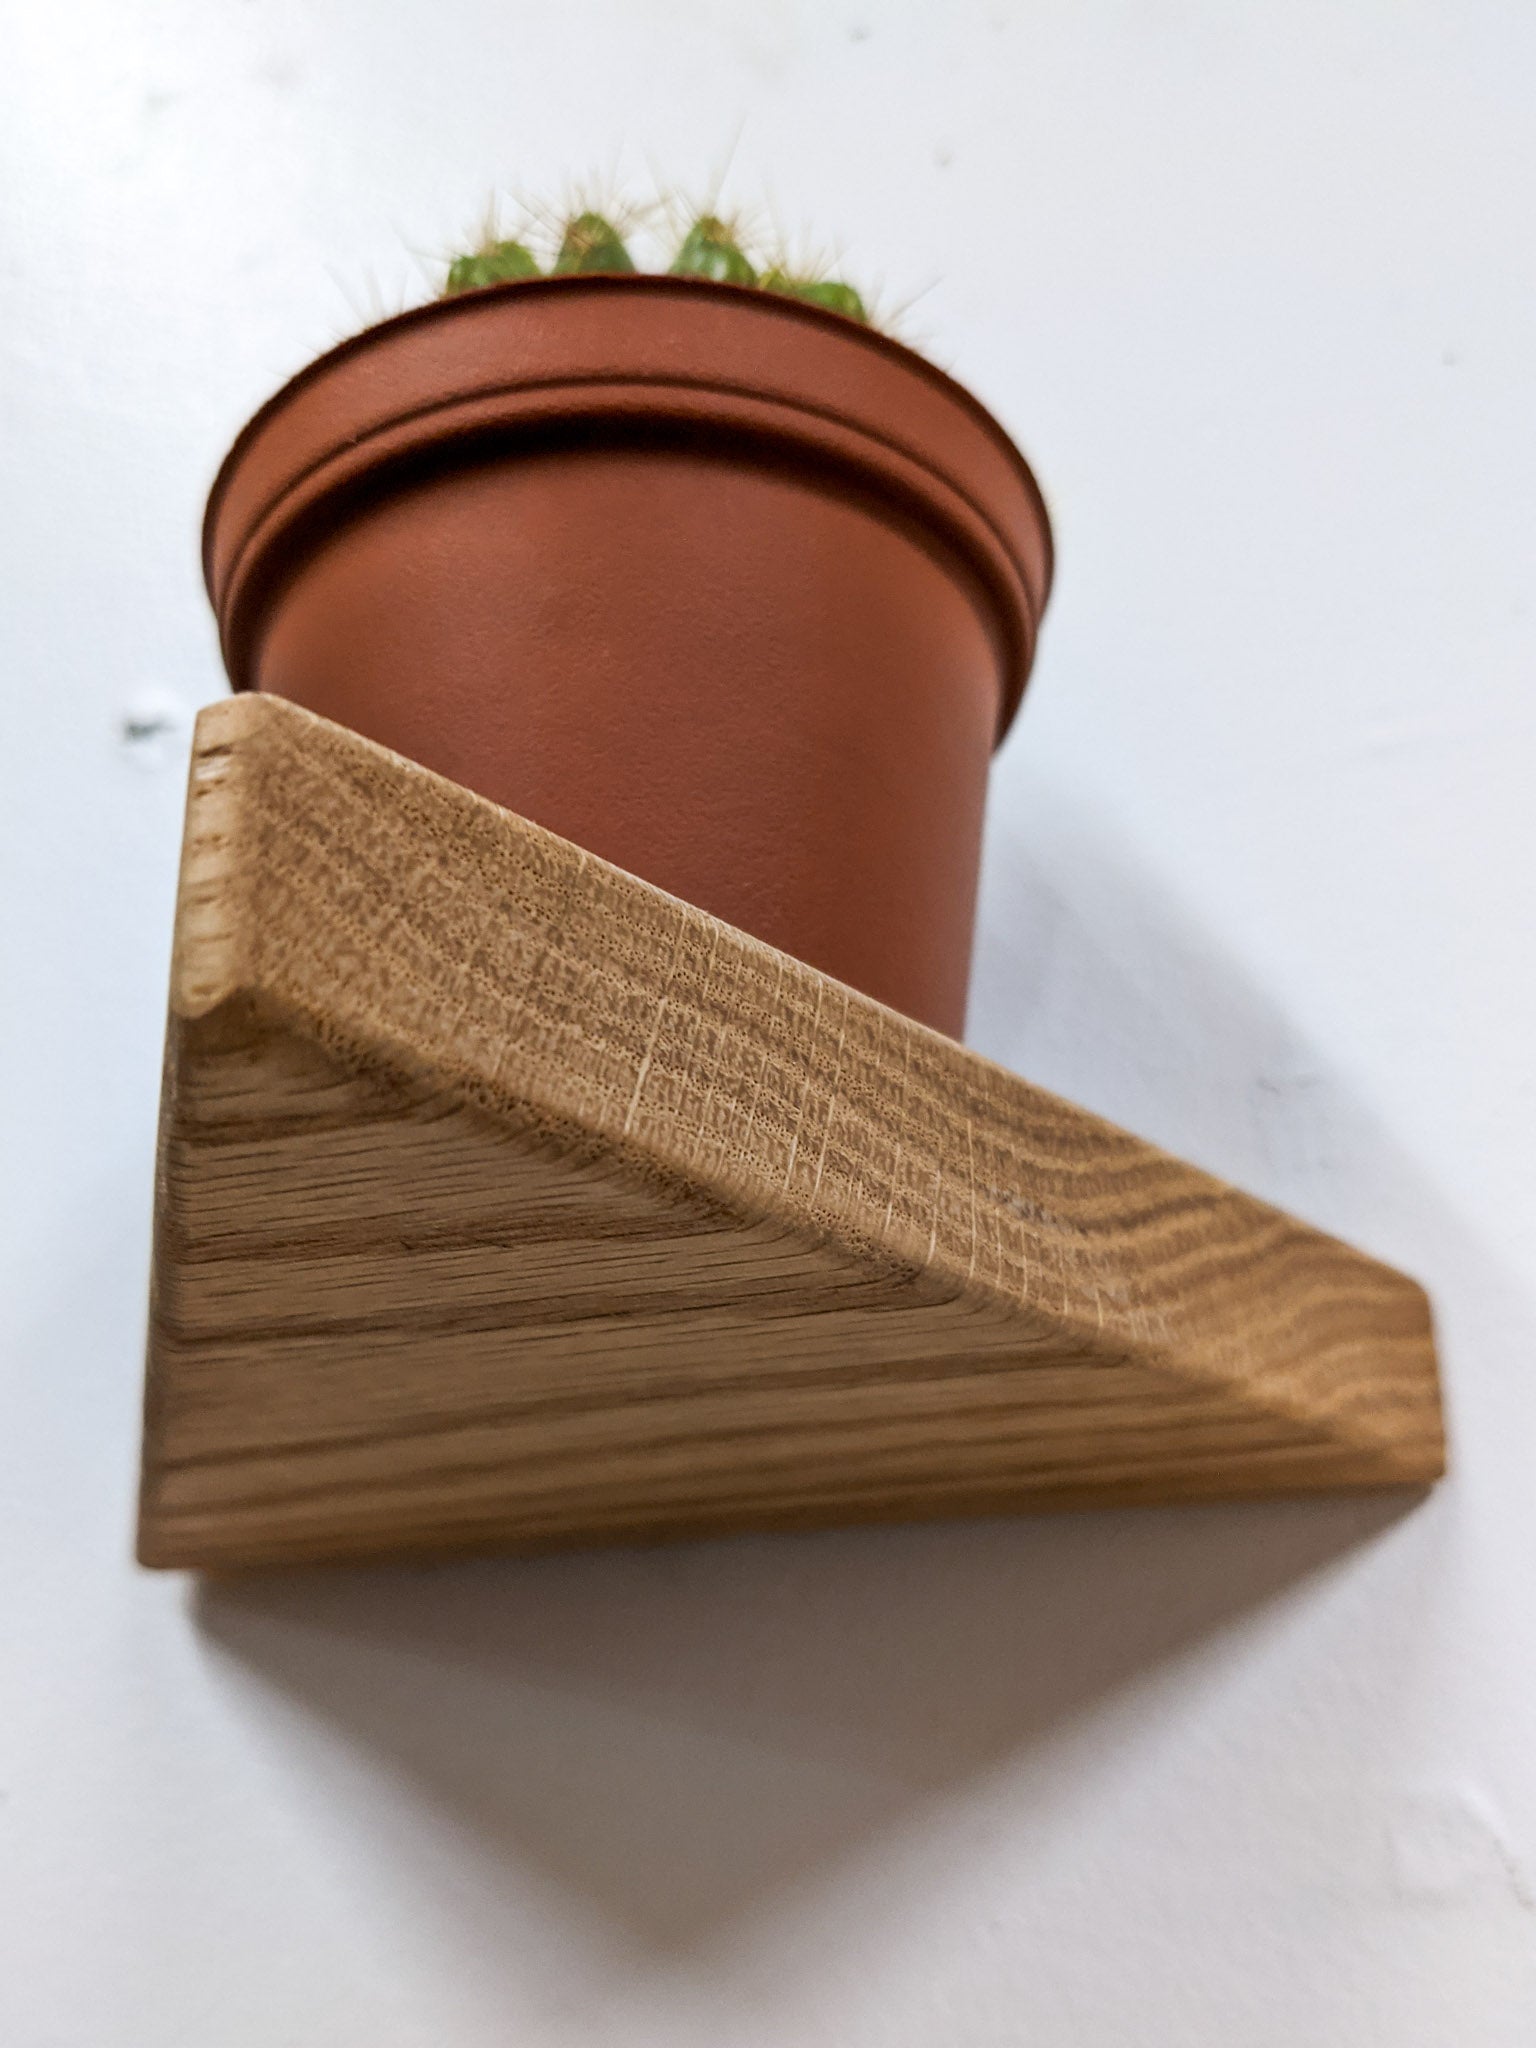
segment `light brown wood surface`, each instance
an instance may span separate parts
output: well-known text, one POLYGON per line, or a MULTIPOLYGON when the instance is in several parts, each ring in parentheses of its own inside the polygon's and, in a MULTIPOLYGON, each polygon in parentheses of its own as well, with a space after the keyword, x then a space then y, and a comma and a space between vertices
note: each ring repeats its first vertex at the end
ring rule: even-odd
POLYGON ((201 714, 189 792, 162 1110, 140 1533, 146 1563, 206 1567, 679 1535, 739 1528, 1423 1483, 1442 1470, 1440 1411, 1427 1305, 1413 1282, 441 779, 283 702, 248 695, 201 714))

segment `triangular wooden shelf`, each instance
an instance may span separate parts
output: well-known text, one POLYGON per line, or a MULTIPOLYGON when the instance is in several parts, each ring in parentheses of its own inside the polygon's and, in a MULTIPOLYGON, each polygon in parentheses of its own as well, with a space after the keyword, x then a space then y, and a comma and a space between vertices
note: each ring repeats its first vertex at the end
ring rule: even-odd
POLYGON ((671 1536, 743 1528, 1422 1483, 1442 1469, 1441 1426, 1427 1304, 1414 1283, 461 789, 284 702, 250 695, 205 710, 197 726, 180 892, 160 1145, 140 1544, 147 1564, 203 1567, 671 1536))

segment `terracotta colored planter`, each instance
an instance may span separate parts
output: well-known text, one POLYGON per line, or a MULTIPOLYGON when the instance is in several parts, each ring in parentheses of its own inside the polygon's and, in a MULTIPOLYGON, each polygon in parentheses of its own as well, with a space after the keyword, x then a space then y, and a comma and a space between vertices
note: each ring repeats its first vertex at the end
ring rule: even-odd
POLYGON ((367 331, 311 365, 254 417, 223 465, 207 511, 204 564, 232 683, 279 693, 417 760, 946 1033, 962 1030, 988 755, 1017 709, 1051 575, 1049 526, 1032 476, 999 426, 961 388, 908 350, 842 317, 759 292, 671 277, 601 277, 505 285, 424 307, 367 331))

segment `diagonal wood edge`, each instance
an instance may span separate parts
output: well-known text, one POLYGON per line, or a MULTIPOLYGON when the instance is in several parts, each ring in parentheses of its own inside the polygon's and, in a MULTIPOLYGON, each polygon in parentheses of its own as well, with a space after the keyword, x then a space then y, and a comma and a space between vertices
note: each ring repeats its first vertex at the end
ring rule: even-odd
MULTIPOLYGON (((1133 1369, 1170 1392, 1219 1396, 1319 1449, 1316 1484, 1423 1482, 1443 1469, 1443 1441, 1427 1303, 1414 1282, 448 782, 278 699, 244 695, 205 710, 195 736, 174 963, 164 1133, 177 1128, 179 1067, 242 1006, 313 1043, 343 1070, 389 1076, 676 1202, 705 1202, 741 1223, 801 1242, 921 1303, 947 1303, 1025 1356, 1133 1369)), ((176 1369, 151 1346, 151 1385, 176 1369)))

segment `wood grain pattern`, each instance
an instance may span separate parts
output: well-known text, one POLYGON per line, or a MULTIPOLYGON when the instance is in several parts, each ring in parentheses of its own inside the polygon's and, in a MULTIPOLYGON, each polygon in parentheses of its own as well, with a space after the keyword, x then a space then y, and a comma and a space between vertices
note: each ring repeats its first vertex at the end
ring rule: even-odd
POLYGON ((140 1538, 146 1563, 213 1567, 1043 1507, 1421 1483, 1442 1470, 1442 1434, 1427 1303, 1413 1282, 441 779, 281 701, 247 695, 203 712, 195 741, 173 970, 160 1147, 140 1538))

